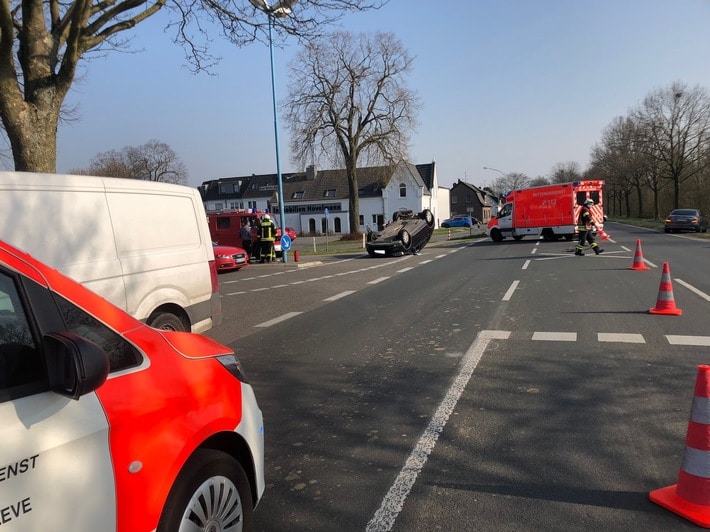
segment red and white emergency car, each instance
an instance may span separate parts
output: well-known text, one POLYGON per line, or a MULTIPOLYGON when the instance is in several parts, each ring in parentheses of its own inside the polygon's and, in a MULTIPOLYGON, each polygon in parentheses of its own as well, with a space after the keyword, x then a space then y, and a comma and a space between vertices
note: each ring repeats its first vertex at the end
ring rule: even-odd
POLYGON ((548 185, 515 190, 507 194, 505 203, 496 216, 488 222, 487 233, 493 241, 498 242, 509 236, 518 241, 525 236, 542 236, 545 241, 553 241, 560 238, 573 239, 577 231, 576 227, 580 211, 585 200, 593 199, 592 215, 601 230, 604 218, 602 189, 604 184, 604 180, 583 180, 567 183, 548 185))
MULTIPOLYGON (((231 210, 209 213, 207 214, 209 230, 212 240, 221 245, 242 247, 241 229, 248 221, 251 228, 252 236, 252 242, 257 242, 257 227, 261 218, 267 212, 256 210, 231 210)), ((272 223, 276 226, 276 239, 274 243, 274 250, 277 255, 281 255, 281 237, 282 233, 281 229, 278 225, 277 216, 270 215, 272 223)))
POLYGON ((0 531, 71 531, 174 532, 188 524, 190 530, 250 529, 254 508, 264 492, 264 451, 262 414, 233 351, 202 335, 154 329, 135 319, 86 288, 0 240, 0 522, 0 531))

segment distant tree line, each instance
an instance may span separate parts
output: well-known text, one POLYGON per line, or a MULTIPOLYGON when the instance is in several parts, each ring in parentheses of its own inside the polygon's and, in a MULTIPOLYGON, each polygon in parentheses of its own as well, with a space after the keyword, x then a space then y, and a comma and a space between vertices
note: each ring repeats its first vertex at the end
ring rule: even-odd
POLYGON ((601 179, 605 181, 605 211, 611 215, 629 217, 659 219, 675 208, 697 208, 706 212, 710 211, 710 95, 706 89, 698 86, 692 88, 681 82, 675 82, 670 87, 654 90, 625 116, 616 117, 603 131, 601 140, 592 148, 589 168, 583 173, 576 162, 558 163, 549 176, 531 179, 524 174, 515 172, 501 176, 484 188, 499 197, 511 189, 584 179, 601 179))

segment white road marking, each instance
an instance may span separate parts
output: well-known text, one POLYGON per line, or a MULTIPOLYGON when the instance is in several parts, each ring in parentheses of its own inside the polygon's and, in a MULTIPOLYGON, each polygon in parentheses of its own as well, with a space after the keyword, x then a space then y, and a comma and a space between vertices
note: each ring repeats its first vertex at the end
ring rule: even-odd
POLYGON ((352 290, 348 290, 335 295, 325 299, 322 300, 325 301, 331 302, 355 293, 356 291, 352 290))
POLYGON ((599 342, 610 342, 633 343, 646 343, 646 342, 642 334, 618 333, 598 333, 597 337, 599 342))
POLYGON ((518 285, 520 281, 518 280, 514 280, 507 292, 505 294, 502 299, 503 301, 507 301, 511 299, 514 292, 518 285))
POLYGON ((389 276, 384 276, 386 277, 381 277, 368 282, 367 284, 370 285, 378 284, 379 283, 388 279, 389 279, 389 276))
POLYGON ((403 273, 411 270, 415 268, 413 267, 406 267, 408 268, 404 268, 397 271, 396 273, 403 273))
POLYGON ((707 301, 710 301, 710 296, 686 282, 680 279, 675 279, 676 282, 681 285, 698 295, 707 301))
POLYGON ((577 333, 573 332, 534 332, 532 336, 532 340, 539 341, 577 341, 577 333))
POLYGON ((238 292, 234 292, 225 294, 225 296, 232 296, 245 294, 248 292, 244 291, 240 291, 238 292))
POLYGON ((256 327, 265 328, 279 323, 303 313, 301 312, 290 312, 281 316, 263 323, 254 326, 256 327))
POLYGON ((710 337, 706 336, 694 336, 672 335, 666 335, 668 342, 673 345, 705 346, 710 346, 710 337))
POLYGON ((386 532, 391 530, 397 517, 401 511, 418 475, 424 466, 457 403, 466 387, 484 352, 490 340, 479 338, 473 342, 464 356, 462 361, 460 370, 445 396, 400 472, 397 478, 385 496, 380 507, 365 528, 367 532, 386 532))
POLYGON ((523 265, 522 270, 526 270, 530 264, 532 262, 529 259, 525 261, 523 265))
POLYGON ((511 333, 510 331, 494 330, 483 330, 478 333, 478 338, 483 339, 496 339, 505 340, 509 338, 511 333))
POLYGON ((434 257, 436 259, 442 258, 446 256, 446 254, 441 254, 434 257))

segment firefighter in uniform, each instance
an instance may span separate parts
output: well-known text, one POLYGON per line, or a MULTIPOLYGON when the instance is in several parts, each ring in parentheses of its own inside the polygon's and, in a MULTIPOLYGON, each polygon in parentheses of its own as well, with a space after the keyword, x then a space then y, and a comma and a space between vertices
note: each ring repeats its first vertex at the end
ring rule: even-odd
POLYGON ((588 242, 595 253, 597 255, 603 252, 604 250, 600 248, 598 244, 595 240, 595 234, 597 227, 591 213, 590 207, 594 205, 594 201, 591 199, 586 199, 582 207, 577 223, 577 227, 579 234, 579 239, 576 248, 575 255, 580 256, 584 255, 583 250, 586 242, 588 242))
POLYGON ((269 262, 275 261, 275 253, 274 249, 275 235, 275 226, 269 214, 263 214, 259 228, 260 252, 260 262, 262 263, 266 260, 269 262))

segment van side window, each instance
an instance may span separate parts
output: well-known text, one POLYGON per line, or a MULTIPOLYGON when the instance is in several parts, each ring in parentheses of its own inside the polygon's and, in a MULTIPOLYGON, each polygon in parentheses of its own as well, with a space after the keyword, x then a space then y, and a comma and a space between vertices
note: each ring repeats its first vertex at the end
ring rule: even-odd
POLYGON ((217 228, 222 229, 229 229, 230 227, 230 218, 228 217, 218 217, 217 220, 217 228))
POLYGON ((110 372, 115 372, 139 365, 143 357, 137 349, 95 318, 62 297, 57 296, 56 301, 68 330, 92 341, 102 348, 108 355, 110 363, 110 372))
POLYGON ((47 376, 42 356, 35 342, 15 283, 12 277, 0 272, 0 401, 23 396, 48 388, 47 376))

